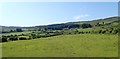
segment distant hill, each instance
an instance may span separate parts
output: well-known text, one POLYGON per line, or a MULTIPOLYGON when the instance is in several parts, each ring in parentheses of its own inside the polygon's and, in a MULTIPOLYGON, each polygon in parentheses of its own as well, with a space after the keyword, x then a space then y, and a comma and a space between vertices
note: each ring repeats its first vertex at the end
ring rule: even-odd
POLYGON ((109 18, 100 19, 89 21, 85 21, 75 22, 73 23, 79 24, 84 23, 88 23, 92 25, 94 25, 98 23, 104 22, 107 23, 118 22, 118 17, 107 17, 109 18))
POLYGON ((57 24, 48 25, 40 26, 27 27, 23 27, 9 26, 0 26, 1 29, 3 29, 1 30, 5 32, 6 30, 8 32, 12 30, 17 30, 15 29, 20 28, 26 31, 29 30, 37 30, 44 29, 48 30, 46 29, 53 30, 61 30, 65 28, 70 28, 68 29, 73 28, 83 28, 84 25, 85 28, 94 27, 107 26, 113 26, 113 27, 118 25, 118 17, 107 17, 109 18, 99 19, 90 21, 86 21, 72 22, 65 23, 57 24))
POLYGON ((74 27, 77 28, 78 24, 80 29, 81 27, 81 25, 84 24, 89 24, 93 27, 106 26, 117 26, 118 24, 118 17, 107 17, 109 18, 100 19, 89 21, 85 21, 73 22, 63 23, 59 24, 55 24, 43 26, 36 26, 37 28, 41 28, 45 27, 43 28, 55 27, 59 27, 59 28, 63 26, 65 26, 62 28, 68 28, 69 26, 73 26, 74 29, 74 27))

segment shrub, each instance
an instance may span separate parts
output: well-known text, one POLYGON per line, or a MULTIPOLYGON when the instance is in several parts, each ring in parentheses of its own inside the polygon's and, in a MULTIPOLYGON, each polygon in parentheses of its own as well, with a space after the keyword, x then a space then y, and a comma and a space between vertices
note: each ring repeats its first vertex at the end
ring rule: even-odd
POLYGON ((18 40, 18 37, 10 37, 9 40, 14 41, 18 40))
POLYGON ((0 42, 2 42, 2 37, 0 37, 0 42))
POLYGON ((19 40, 27 40, 27 38, 25 37, 19 37, 19 40))
POLYGON ((0 38, 0 42, 7 42, 8 40, 7 41, 7 36, 2 36, 2 38, 0 38))
POLYGON ((102 30, 99 30, 99 34, 102 33, 102 30))
POLYGON ((106 30, 104 30, 103 29, 102 34, 105 34, 106 32, 106 30))

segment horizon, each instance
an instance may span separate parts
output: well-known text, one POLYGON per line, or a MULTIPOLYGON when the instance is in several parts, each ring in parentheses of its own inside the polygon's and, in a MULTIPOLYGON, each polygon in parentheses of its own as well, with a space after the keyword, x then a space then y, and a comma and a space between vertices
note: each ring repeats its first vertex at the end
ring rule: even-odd
POLYGON ((0 25, 5 26, 18 26, 23 27, 40 26, 54 24, 66 23, 69 22, 86 21, 91 21, 93 20, 106 18, 111 17, 117 16, 118 11, 118 7, 117 2, 70 2, 72 3, 68 2, 48 2, 50 3, 46 2, 42 2, 36 3, 35 2, 29 3, 17 3, 13 2, 15 3, 4 3, 0 4, 1 6, 0 7, 2 10, 2 15, 1 13, 2 18, 0 19, 1 21, 0 25), (8 21, 9 20, 11 21, 8 21))
MULTIPOLYGON (((103 19, 114 17, 120 17, 118 16, 111 16, 109 17, 101 18, 90 20, 88 21, 91 21, 103 19)), ((34 26, 6 26, 4 27, 36 27, 34 26)), ((38 26, 44 26, 57 24, 64 24, 62 23, 53 23, 53 24, 41 25, 35 25, 38 26)), ((83 21, 74 21, 77 22, 85 22, 83 21)), ((71 23, 69 22, 64 22, 67 23, 71 23)), ((5 26, 3 25, 0 25, 1 26, 5 26)))

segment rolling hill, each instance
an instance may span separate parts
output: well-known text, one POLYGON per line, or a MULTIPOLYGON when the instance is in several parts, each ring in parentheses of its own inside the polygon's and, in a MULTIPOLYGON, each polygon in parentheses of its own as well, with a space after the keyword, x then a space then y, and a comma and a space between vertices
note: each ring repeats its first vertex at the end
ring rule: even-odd
MULTIPOLYGON (((109 27, 117 27, 118 24, 118 17, 108 17, 108 18, 104 18, 104 19, 97 19, 97 20, 92 20, 92 21, 79 21, 79 22, 68 22, 68 23, 61 23, 61 24, 44 25, 44 26, 33 26, 33 27, 16 27, 16 26, 10 26, 8 27, 8 26, 0 26, 1 29, 2 29, 2 33, 4 33, 4 32, 8 33, 10 31, 12 30, 15 31, 17 28, 22 28, 23 29, 23 31, 28 31, 31 30, 31 31, 34 31, 34 30, 39 30, 39 29, 48 29, 48 30, 63 30, 64 28, 69 28, 70 29, 70 28, 84 28, 82 26, 83 23, 85 26, 90 26, 91 25, 92 27, 100 27, 100 26, 106 26, 107 27, 109 26, 109 27), (91 24, 89 25, 89 24, 91 24)), ((86 27, 89 28, 89 27, 86 27)), ((1 31, 0 31, 1 32, 1 31)))

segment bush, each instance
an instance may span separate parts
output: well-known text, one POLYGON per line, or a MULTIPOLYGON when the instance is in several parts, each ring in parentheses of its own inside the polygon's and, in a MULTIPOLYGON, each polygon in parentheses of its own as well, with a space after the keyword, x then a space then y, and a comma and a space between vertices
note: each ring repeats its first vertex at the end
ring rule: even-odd
POLYGON ((27 38, 25 37, 20 37, 19 40, 27 40, 27 38))
POLYGON ((99 34, 103 33, 102 32, 102 30, 99 30, 99 34))
POLYGON ((113 34, 117 34, 118 32, 118 30, 113 30, 113 34))
POLYGON ((0 38, 0 42, 7 42, 8 40, 7 41, 7 36, 2 36, 2 38, 0 38))
POLYGON ((2 42, 2 37, 0 37, 0 42, 2 42))
POLYGON ((10 37, 9 40, 14 41, 18 40, 18 38, 16 37, 10 37))
POLYGON ((17 32, 23 32, 21 28, 17 28, 16 31, 17 32))
POLYGON ((101 32, 103 33, 101 34, 105 34, 106 32, 106 30, 105 30, 101 32))
POLYGON ((81 28, 91 28, 93 26, 90 24, 85 24, 85 23, 81 25, 81 28))

